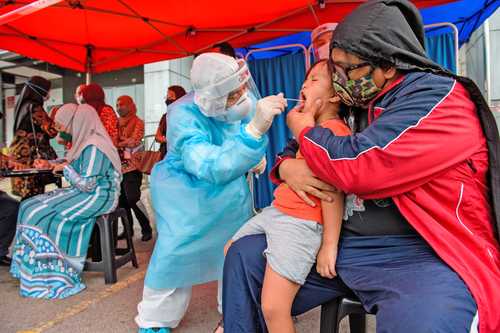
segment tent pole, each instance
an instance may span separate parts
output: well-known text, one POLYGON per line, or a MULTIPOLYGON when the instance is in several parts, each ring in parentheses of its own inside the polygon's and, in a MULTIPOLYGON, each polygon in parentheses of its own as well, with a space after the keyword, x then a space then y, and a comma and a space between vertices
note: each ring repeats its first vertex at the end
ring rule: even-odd
POLYGON ((275 50, 284 49, 292 47, 296 47, 301 49, 304 53, 305 61, 305 71, 307 72, 310 67, 310 50, 307 49, 304 45, 300 44, 289 44, 285 45, 282 45, 264 48, 255 49, 248 52, 245 57, 245 61, 248 61, 249 57, 254 53, 266 51, 270 51, 275 50))
POLYGON ((90 45, 86 45, 87 54, 86 61, 86 83, 87 85, 91 83, 92 79, 92 46, 90 45))
POLYGON ((0 26, 7 24, 16 20, 24 17, 41 10, 59 3, 64 0, 38 0, 16 9, 8 12, 0 16, 0 26))

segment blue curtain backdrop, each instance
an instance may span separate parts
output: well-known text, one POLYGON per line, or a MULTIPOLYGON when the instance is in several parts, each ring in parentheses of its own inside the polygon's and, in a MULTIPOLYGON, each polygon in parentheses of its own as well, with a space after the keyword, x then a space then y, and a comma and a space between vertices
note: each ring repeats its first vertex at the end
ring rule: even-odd
POLYGON ((427 35, 425 39, 426 48, 428 56, 432 59, 437 63, 454 73, 456 73, 456 60, 455 49, 454 44, 453 33, 444 33, 436 35, 427 35))
MULTIPOLYGON (((301 86, 305 76, 305 61, 303 53, 294 53, 288 55, 267 59, 254 60, 249 62, 249 67, 258 88, 262 96, 266 96, 283 92, 285 97, 297 99, 301 86)), ((270 142, 266 155, 267 159, 267 168, 265 173, 255 180, 255 207, 262 208, 267 206, 272 202, 274 186, 270 181, 268 175, 275 161, 276 155, 282 151, 291 135, 286 125, 286 115, 284 114, 276 117, 268 134, 270 142)), ((295 106, 295 103, 288 101, 288 110, 295 106)))
MULTIPOLYGON (((248 65, 258 88, 262 96, 266 96, 283 92, 287 98, 297 98, 303 81, 305 76, 305 60, 302 53, 291 53, 287 55, 263 59, 250 60, 248 65)), ((269 132, 270 143, 266 154, 267 158, 267 167, 266 172, 259 178, 254 180, 255 196, 255 204, 256 208, 262 208, 267 206, 272 202, 273 196, 274 186, 269 179, 269 172, 274 164, 276 155, 282 151, 291 135, 286 125, 286 115, 279 115, 275 120, 269 132)), ((426 46, 428 55, 435 61, 450 70, 456 73, 453 37, 452 33, 445 33, 426 37, 426 46)), ((289 109, 296 104, 289 101, 289 109)))

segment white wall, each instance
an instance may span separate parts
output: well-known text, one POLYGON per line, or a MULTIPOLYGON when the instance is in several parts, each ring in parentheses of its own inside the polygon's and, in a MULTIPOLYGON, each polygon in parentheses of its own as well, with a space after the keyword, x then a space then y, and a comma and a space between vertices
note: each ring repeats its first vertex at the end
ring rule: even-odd
POLYGON ((63 104, 63 88, 57 88, 55 89, 51 89, 50 91, 50 95, 49 100, 47 100, 44 104, 44 106, 45 110, 49 111, 51 110, 53 106, 57 106, 63 104))
POLYGON ((500 10, 497 9, 495 13, 480 27, 472 34, 468 43, 463 45, 460 51, 461 58, 461 62, 466 61, 465 66, 462 67, 462 72, 467 76, 474 80, 487 100, 490 99, 490 105, 500 105, 500 61, 497 59, 500 59, 500 10), (487 61, 489 57, 489 68, 487 68, 487 61))
POLYGON ((490 87, 491 89, 490 94, 491 104, 496 105, 500 105, 500 10, 497 9, 495 13, 489 18, 490 50, 491 55, 490 58, 490 87))
POLYGON ((484 29, 481 25, 471 36, 470 41, 461 48, 465 48, 465 56, 467 64, 466 67, 466 75, 473 80, 474 80, 485 97, 487 96, 486 66, 486 59, 485 42, 484 29))
POLYGON ((137 110, 137 114, 140 118, 144 120, 145 111, 144 106, 144 84, 135 84, 133 85, 120 86, 112 87, 104 87, 106 104, 112 106, 116 110, 116 102, 118 98, 123 95, 127 95, 131 97, 134 101, 136 105, 137 110))
POLYGON ((178 59, 159 62, 145 65, 144 69, 145 105, 145 115, 146 135, 151 135, 155 134, 159 121, 162 116, 166 111, 165 98, 168 87, 172 85, 180 85, 187 91, 191 91, 191 86, 189 78, 190 71, 193 59, 192 57, 187 57, 178 59))

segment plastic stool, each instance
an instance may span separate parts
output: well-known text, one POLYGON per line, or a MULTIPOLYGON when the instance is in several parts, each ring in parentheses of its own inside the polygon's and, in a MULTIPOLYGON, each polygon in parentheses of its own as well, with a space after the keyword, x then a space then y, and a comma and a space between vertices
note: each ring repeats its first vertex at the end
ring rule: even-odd
POLYGON ((323 305, 321 309, 321 314, 320 333, 338 333, 339 331, 340 322, 345 316, 349 316, 350 333, 366 333, 366 315, 367 313, 360 302, 353 297, 341 297, 333 300, 323 305))
POLYGON ((98 217, 94 228, 98 228, 98 237, 99 241, 93 243, 94 261, 96 258, 96 245, 100 243, 100 252, 97 256, 100 260, 96 262, 87 259, 85 263, 84 270, 89 271, 104 272, 105 284, 112 284, 117 282, 117 269, 131 261, 134 268, 138 268, 138 265, 132 240, 130 225, 128 222, 126 211, 122 208, 117 208, 114 212, 104 215, 98 217), (127 248, 116 248, 116 235, 117 223, 120 218, 126 234, 127 248))

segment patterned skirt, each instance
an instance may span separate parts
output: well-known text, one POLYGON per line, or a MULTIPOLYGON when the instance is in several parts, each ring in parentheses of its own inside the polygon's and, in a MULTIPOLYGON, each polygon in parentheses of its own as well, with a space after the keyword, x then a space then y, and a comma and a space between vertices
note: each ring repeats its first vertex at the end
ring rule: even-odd
MULTIPOLYGON (((13 259, 10 272, 16 278, 20 279, 20 294, 25 297, 51 299, 62 299, 78 293, 85 288, 80 276, 83 268, 93 227, 95 222, 95 217, 88 215, 89 209, 68 211, 71 207, 77 207, 79 202, 88 201, 76 189, 61 189, 45 194, 36 196, 22 202, 19 212, 17 230, 13 254, 13 259)), ((89 210, 95 213, 95 208, 89 210)))

